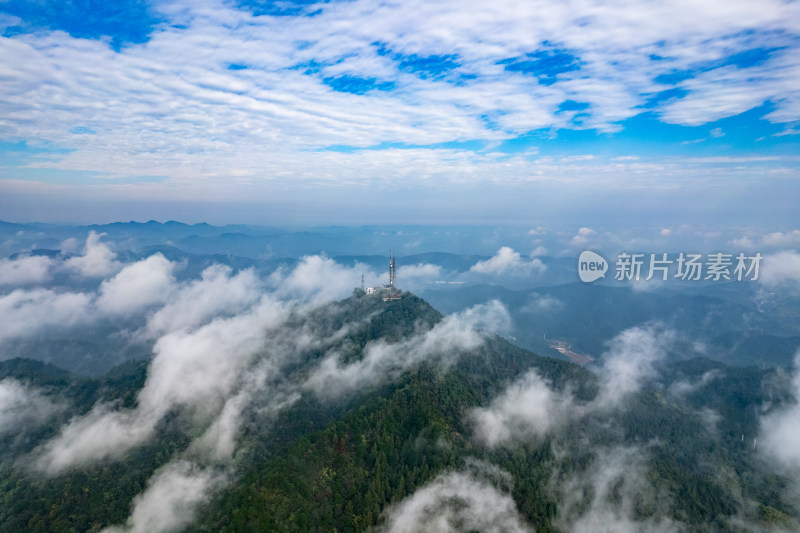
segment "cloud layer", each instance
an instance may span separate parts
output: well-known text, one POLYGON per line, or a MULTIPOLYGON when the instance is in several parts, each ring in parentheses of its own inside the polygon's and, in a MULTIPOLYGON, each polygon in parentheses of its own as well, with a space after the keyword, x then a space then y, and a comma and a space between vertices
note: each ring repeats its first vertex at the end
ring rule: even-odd
POLYGON ((478 464, 484 471, 477 470, 442 474, 407 498, 387 511, 387 522, 382 530, 388 533, 415 533, 421 531, 427 531, 433 533, 453 533, 463 531, 480 531, 490 533, 529 533, 533 530, 520 518, 514 501, 508 493, 499 489, 488 480, 495 477, 508 484, 509 475, 489 465, 478 464))

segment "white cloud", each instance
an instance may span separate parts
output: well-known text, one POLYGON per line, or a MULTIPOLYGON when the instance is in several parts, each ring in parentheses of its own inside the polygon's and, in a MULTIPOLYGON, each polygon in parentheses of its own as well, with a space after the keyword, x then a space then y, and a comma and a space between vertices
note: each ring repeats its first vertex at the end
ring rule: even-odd
POLYGON ((77 254, 81 250, 81 246, 79 241, 75 237, 70 237, 61 242, 59 248, 62 254, 77 254))
POLYGON ((765 246, 774 247, 793 247, 800 246, 800 230, 791 230, 793 231, 781 232, 776 232, 764 235, 762 241, 765 246))
POLYGON ((505 306, 498 300, 491 300, 484 303, 473 306, 453 315, 446 317, 447 322, 452 321, 462 324, 466 327, 498 334, 503 334, 507 333, 512 329, 513 323, 513 319, 505 306))
POLYGON ((442 278, 442 267, 438 265, 419 263, 415 265, 403 265, 397 268, 397 282, 399 286, 407 290, 416 290, 426 285, 442 278))
POLYGON ((670 228, 664 228, 660 230, 660 235, 663 236, 670 236, 673 232, 674 231, 670 228))
POLYGON ((779 92, 786 97, 778 112, 770 118, 777 121, 781 121, 797 112, 797 90, 789 85, 796 80, 798 66, 796 61, 779 58, 775 61, 748 68, 740 68, 733 65, 697 72, 695 76, 681 83, 681 87, 689 91, 685 97, 665 102, 662 117, 667 122, 688 125, 700 125, 744 112, 759 106, 769 99, 771 94, 779 92))
POLYGON ((577 403, 569 391, 556 391, 534 370, 529 371, 499 394, 488 407, 472 409, 469 416, 472 422, 477 440, 491 447, 502 445, 510 441, 545 435, 548 431, 562 424, 566 424, 592 413, 618 407, 624 399, 640 390, 648 380, 656 376, 655 363, 663 358, 674 337, 674 332, 651 327, 633 327, 622 332, 609 341, 609 349, 601 358, 602 365, 598 370, 600 384, 598 395, 591 402, 577 403))
POLYGON ((0 436, 4 436, 10 433, 20 434, 29 428, 36 427, 46 422, 54 415, 64 409, 63 404, 59 405, 47 396, 43 390, 25 384, 15 379, 9 378, 0 381, 0 436))
POLYGON ((65 262, 66 267, 86 277, 96 277, 100 278, 105 277, 115 272, 121 268, 121 264, 116 261, 116 254, 105 244, 99 241, 104 234, 99 234, 93 231, 89 232, 82 255, 69 258, 65 262))
POLYGON ((188 461, 178 461, 169 463, 157 471, 149 481, 146 490, 141 494, 136 496, 132 504, 132 512, 124 527, 112 527, 102 530, 107 533, 164 533, 180 531, 190 524, 198 506, 208 501, 212 490, 224 484, 227 475, 211 467, 202 468, 188 461))
POLYGON ((28 256, 21 256, 14 259, 0 259, 0 285, 17 285, 40 284, 52 278, 51 269, 55 262, 50 258, 46 256, 38 256, 30 255, 28 256))
POLYGON ((68 292, 50 289, 18 289, 0 297, 0 310, 5 318, 0 327, 0 340, 30 336, 47 329, 68 328, 93 322, 107 315, 131 315, 163 302, 170 297, 173 283, 172 271, 175 266, 158 253, 138 262, 127 265, 117 262, 113 253, 107 246, 99 242, 100 235, 91 232, 87 240, 84 255, 69 258, 60 263, 49 258, 29 257, 12 261, 0 262, 0 269, 8 267, 16 282, 41 282, 51 278, 51 273, 63 267, 89 277, 103 277, 119 271, 115 276, 102 282, 98 292, 68 292))
POLYGON ((790 472, 794 475, 796 482, 800 485, 800 449, 797 445, 800 440, 800 393, 800 350, 795 356, 795 367, 791 382, 791 391, 793 398, 788 404, 762 417, 760 423, 759 436, 761 448, 790 472))
POLYGON ((567 421, 571 415, 570 411, 576 408, 573 404, 571 396, 554 391, 550 387, 549 383, 541 378, 535 370, 530 370, 518 380, 507 388, 485 408, 477 408, 471 411, 470 417, 474 425, 477 439, 490 447, 505 443, 513 438, 526 438, 544 435, 556 425, 567 421))
POLYGON ((655 363, 663 359, 675 336, 674 331, 661 329, 656 325, 646 327, 633 327, 622 332, 609 341, 609 348, 602 358, 602 367, 600 371, 600 380, 601 390, 595 402, 597 407, 603 409, 618 406, 624 398, 640 390, 647 380, 656 376, 655 363))
MULTIPOLYGON (((242 388, 247 376, 245 370, 267 341, 267 331, 275 328, 288 314, 285 305, 264 295, 261 300, 249 310, 233 317, 218 318, 194 331, 178 331, 167 333, 156 341, 153 358, 148 369, 148 378, 138 395, 137 408, 128 410, 111 410, 102 404, 83 417, 77 418, 61 429, 60 434, 34 451, 36 468, 52 474, 105 457, 115 457, 151 438, 156 424, 172 409, 181 409, 202 424, 217 417, 230 396, 242 388)), ((275 357, 282 357, 287 354, 280 352, 275 357)))
POLYGON ((630 289, 635 292, 646 293, 666 289, 666 285, 663 281, 663 278, 657 277, 661 274, 655 273, 653 278, 648 281, 644 275, 639 279, 632 280, 629 285, 630 289))
POLYGON ((18 289, 6 295, 0 296, 0 315, 3 319, 0 323, 0 341, 9 339, 29 336, 48 328, 61 328, 74 326, 89 321, 92 317, 91 297, 83 293, 57 292, 52 290, 40 289, 23 290, 18 289))
POLYGON ((171 331, 198 327, 220 314, 236 314, 247 309, 259 300, 263 291, 262 283, 251 268, 234 274, 229 267, 222 265, 212 265, 202 272, 201 279, 192 281, 180 287, 173 287, 171 295, 167 284, 163 293, 170 296, 164 306, 149 317, 146 327, 148 335, 155 337, 171 331))
POLYGON ((503 274, 518 275, 529 275, 533 273, 541 273, 545 271, 546 267, 541 260, 535 258, 529 261, 522 259, 521 254, 506 246, 502 246, 492 258, 484 261, 480 261, 471 267, 470 272, 481 274, 499 275, 503 274))
POLYGON ((586 154, 582 155, 577 155, 567 156, 559 158, 560 163, 561 162, 585 161, 590 161, 596 158, 595 156, 590 154, 586 154))
MULTIPOLYGON (((521 533, 534 531, 522 519, 510 494, 497 488, 490 482, 471 472, 453 472, 440 475, 398 504, 392 507, 386 512, 387 520, 382 530, 388 533, 416 533, 420 531, 435 533, 454 533, 462 531, 480 531, 490 533, 521 533)), ((509 477, 507 473, 499 472, 494 477, 505 475, 505 479, 509 477)))
POLYGON ((783 284, 800 285, 800 253, 789 251, 785 251, 769 255, 764 256, 760 266, 759 281, 765 285, 772 286, 783 284))
POLYGON ((276 293, 284 297, 297 298, 305 300, 326 301, 349 296, 355 287, 360 286, 361 275, 366 272, 370 277, 374 279, 371 269, 364 265, 356 265, 352 268, 348 268, 323 255, 304 256, 297 265, 287 274, 286 269, 280 269, 270 276, 270 283, 276 287, 276 293))
POLYGON ((164 414, 169 406, 183 406, 200 414, 211 413, 221 408, 223 401, 235 391, 242 377, 242 372, 268 340, 267 333, 283 322, 288 316, 286 306, 265 295, 253 308, 244 313, 228 318, 218 318, 196 330, 188 332, 180 330, 166 334, 157 341, 154 350, 155 356, 151 364, 148 379, 139 395, 140 409, 164 414))
POLYGON ((684 397, 694 392, 700 388, 705 386, 719 376, 720 372, 717 370, 711 370, 704 373, 699 379, 693 380, 680 380, 672 383, 669 388, 669 392, 673 395, 680 397, 684 397))
POLYGON ((81 417, 76 417, 63 427, 56 438, 39 447, 35 452, 35 468, 52 475, 74 466, 90 464, 111 457, 116 457, 133 447, 152 437, 158 419, 139 412, 126 412, 112 411, 108 406, 98 405, 89 413, 81 417))
POLYGON ((497 300, 468 309, 461 313, 448 316, 428 330, 396 343, 388 343, 383 340, 373 341, 365 346, 361 359, 350 363, 341 363, 338 352, 330 353, 309 376, 303 387, 321 396, 334 396, 351 392, 388 379, 393 379, 409 368, 425 360, 431 360, 446 365, 463 352, 475 349, 484 342, 484 337, 475 328, 507 328, 509 318, 508 311, 497 300))
POLYGON ((140 261, 126 266, 112 278, 102 282, 96 304, 100 311, 114 314, 127 315, 139 312, 155 304, 160 304, 170 299, 173 286, 175 281, 173 275, 174 265, 160 254, 154 254, 140 261))
POLYGON ((784 232, 776 232, 760 235, 751 232, 748 234, 732 240, 732 244, 746 250, 753 250, 758 248, 763 252, 765 248, 770 248, 777 249, 788 252, 800 247, 800 230, 792 230, 784 232))
POLYGON ((592 236, 596 235, 596 231, 590 228, 586 227, 581 227, 578 231, 576 235, 570 241, 572 245, 577 246, 583 246, 587 244, 592 236))
POLYGON ((731 241, 733 245, 745 249, 753 249, 755 245, 753 240, 747 236, 743 236, 740 238, 736 238, 731 241))
POLYGON ((269 404, 265 406, 260 406, 258 410, 260 416, 278 412, 296 401, 300 395, 295 392, 288 392, 265 386, 274 371, 273 365, 267 364, 250 371, 243 376, 243 383, 235 394, 227 398, 222 409, 203 434, 192 442, 191 453, 200 457, 208 458, 212 462, 224 463, 232 460, 237 449, 237 440, 242 422, 242 413, 253 401, 256 395, 269 398, 269 404))
MULTIPOLYGON (((647 99, 672 86, 655 81, 659 75, 690 70, 698 75, 677 84, 689 92, 684 98, 658 104, 654 110, 675 123, 701 124, 773 101, 770 120, 792 122, 798 119, 796 32, 797 6, 777 0, 761 2, 677 2, 643 5, 603 4, 577 0, 564 4, 514 1, 466 6, 453 0, 434 3, 411 0, 400 5, 362 1, 320 5, 316 17, 255 17, 224 1, 195 5, 160 4, 157 9, 167 22, 146 42, 111 51, 106 41, 74 38, 63 32, 40 31, 3 38, 0 47, 7 69, 0 109, 6 139, 40 139, 71 151, 36 162, 37 166, 97 172, 102 176, 171 176, 163 192, 202 194, 187 186, 199 179, 219 186, 233 180, 247 190, 264 175, 273 181, 344 179, 379 180, 390 170, 410 167, 409 176, 444 172, 452 179, 503 179, 506 173, 474 172, 482 165, 452 165, 453 150, 436 155, 434 172, 415 162, 421 151, 400 149, 389 155, 372 150, 342 158, 351 164, 337 165, 337 156, 309 151, 331 145, 369 146, 392 141, 422 145, 468 139, 501 140, 539 128, 595 128, 613 131, 623 119, 639 114, 647 99), (505 71, 500 61, 534 52, 547 41, 575 57, 581 70, 560 73, 544 84, 534 75, 505 71), (441 77, 420 77, 403 68, 402 56, 453 55, 458 66, 441 77), (395 83, 395 90, 372 90, 359 94, 337 92, 322 81, 343 74, 395 83), (756 48, 778 48, 761 66, 708 68, 733 54, 756 48), (566 99, 587 104, 579 127, 573 121, 575 114, 559 108, 566 99), (76 124, 94 132, 94 136, 73 133, 76 124), (381 55, 375 43, 380 41, 390 53, 381 55), (228 70, 232 62, 251 68, 228 70), (109 101, 121 102, 117 107, 98 104, 109 101)), ((535 166, 526 163, 522 172, 511 175, 530 177, 535 166)))
POLYGON ((558 511, 555 523, 562 530, 577 533, 601 533, 668 532, 685 529, 665 516, 640 517, 637 508, 660 507, 654 504, 661 496, 647 480, 645 473, 645 457, 643 451, 635 448, 625 448, 599 449, 588 471, 570 476, 561 483, 558 511))
POLYGON ((547 295, 540 295, 532 292, 529 296, 528 301, 519 311, 523 313, 539 313, 546 312, 550 313, 563 309, 565 305, 562 301, 554 297, 547 295))

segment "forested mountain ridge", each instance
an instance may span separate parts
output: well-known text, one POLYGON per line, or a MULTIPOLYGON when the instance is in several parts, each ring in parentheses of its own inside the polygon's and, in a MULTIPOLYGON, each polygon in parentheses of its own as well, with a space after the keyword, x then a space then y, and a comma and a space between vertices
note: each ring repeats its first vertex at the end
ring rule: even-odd
MULTIPOLYGON (((703 359, 670 364, 647 376, 634 389, 600 369, 596 373, 569 363, 537 356, 486 333, 477 341, 464 330, 448 330, 453 323, 409 292, 399 301, 385 302, 358 292, 351 298, 290 317, 282 328, 293 336, 327 340, 302 344, 299 356, 282 366, 283 382, 296 383, 293 400, 280 410, 268 409, 270 398, 258 397, 244 410, 233 467, 211 464, 208 469, 225 470, 226 482, 214 487, 184 529, 216 531, 364 531, 375 527, 408 532, 434 516, 445 517, 454 530, 486 529, 476 508, 480 503, 457 489, 456 480, 486 501, 507 503, 502 514, 490 517, 498 524, 541 531, 589 530, 603 522, 613 529, 695 531, 797 530, 798 505, 789 498, 792 480, 770 468, 751 444, 759 430, 758 413, 767 402, 773 406, 792 401, 780 388, 781 372, 753 368, 735 369, 703 359), (348 388, 335 373, 319 374, 334 354, 338 371, 354 369, 371 376, 348 388), (451 340, 461 347, 450 354, 441 340, 451 340)), ((36 447, 57 436, 60 426, 102 404, 112 403, 115 409, 135 409, 148 377, 148 362, 130 362, 98 379, 76 377, 49 365, 23 360, 0 361, 0 379, 34 389, 67 407, 55 410, 47 423, 29 429, 0 433, 5 452, 0 472, 0 531, 93 531, 124 522, 154 475, 173 461, 191 461, 198 453, 195 444, 202 430, 196 419, 174 410, 158 423, 154 437, 120 455, 49 475, 33 467, 36 447)))

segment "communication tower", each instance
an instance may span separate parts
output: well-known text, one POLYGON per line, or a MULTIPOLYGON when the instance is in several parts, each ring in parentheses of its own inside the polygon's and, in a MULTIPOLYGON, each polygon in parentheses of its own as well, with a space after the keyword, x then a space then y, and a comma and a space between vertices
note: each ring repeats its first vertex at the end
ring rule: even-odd
POLYGON ((396 268, 395 259, 391 250, 390 251, 390 261, 389 270, 390 274, 389 285, 390 290, 394 290, 396 283, 396 268))
POLYGON ((395 258, 390 249, 389 274, 389 285, 384 287, 384 293, 382 298, 383 302, 400 300, 401 296, 400 293, 396 292, 396 267, 395 258))

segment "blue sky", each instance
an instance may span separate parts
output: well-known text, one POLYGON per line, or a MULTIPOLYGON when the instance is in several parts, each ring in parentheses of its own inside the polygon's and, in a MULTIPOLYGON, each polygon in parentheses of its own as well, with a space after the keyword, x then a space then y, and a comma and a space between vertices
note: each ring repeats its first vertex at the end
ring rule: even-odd
POLYGON ((157 218, 277 224, 382 223, 535 223, 541 220, 576 219, 577 226, 601 222, 762 226, 771 230, 797 228, 800 193, 800 6, 797 2, 712 0, 662 3, 574 1, 424 2, 337 1, 327 2, 30 2, 0 1, 0 80, 0 220, 78 222, 157 218))

